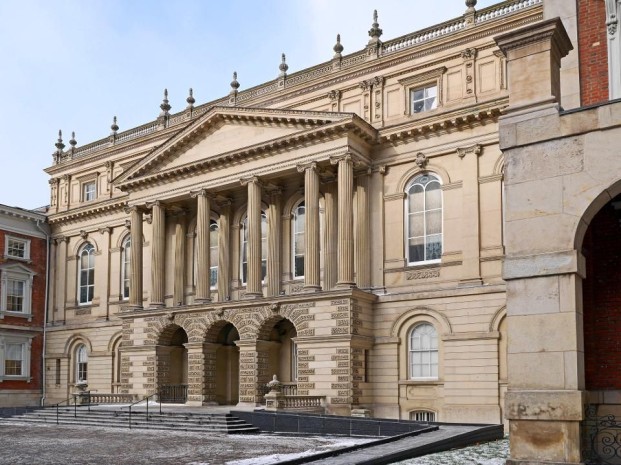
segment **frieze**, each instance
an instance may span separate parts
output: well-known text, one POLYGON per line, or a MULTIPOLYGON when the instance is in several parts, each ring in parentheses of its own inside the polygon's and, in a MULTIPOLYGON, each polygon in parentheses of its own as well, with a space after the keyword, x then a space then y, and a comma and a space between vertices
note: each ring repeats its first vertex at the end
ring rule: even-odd
POLYGON ((406 272, 406 280, 426 279, 429 278, 436 278, 440 276, 440 268, 435 268, 433 269, 427 269, 423 270, 411 271, 406 272))

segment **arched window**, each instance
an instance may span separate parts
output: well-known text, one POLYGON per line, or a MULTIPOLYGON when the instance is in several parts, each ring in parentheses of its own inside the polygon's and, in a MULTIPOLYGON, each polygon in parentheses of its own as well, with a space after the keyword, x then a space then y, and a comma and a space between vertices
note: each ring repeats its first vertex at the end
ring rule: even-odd
POLYGON ((292 262, 293 278, 303 278, 304 276, 305 235, 305 206, 303 201, 293 208, 292 217, 292 226, 291 230, 292 236, 292 262))
POLYGON ((95 250, 92 244, 86 243, 82 248, 79 254, 78 292, 78 300, 79 304, 89 304, 93 301, 94 287, 95 265, 94 255, 95 250))
POLYGON ((124 240, 122 244, 121 263, 121 291, 123 299, 129 299, 130 287, 131 265, 131 239, 128 235, 124 240))
POLYGON ((84 344, 80 344, 76 349, 75 356, 76 363, 75 368, 75 379, 76 383, 87 382, 88 366, 88 355, 86 347, 84 344))
POLYGON ((439 261, 442 253, 442 200, 441 185, 439 180, 434 174, 423 174, 414 178, 406 187, 406 236, 407 240, 406 247, 406 253, 408 264, 435 261, 439 261))
POLYGON ((211 219, 210 224, 210 286, 214 289, 217 285, 218 274, 219 244, 219 228, 217 222, 211 219))
MULTIPOLYGON (((247 283, 248 271, 248 245, 249 235, 247 214, 243 219, 240 231, 240 277, 243 284, 247 283)), ((267 267, 267 230, 268 232, 267 218, 266 214, 262 210, 261 215, 261 250, 262 258, 261 256, 262 280, 265 279, 267 267)))
POLYGON ((410 420, 420 422, 436 422, 436 416, 435 412, 431 411, 423 410, 418 410, 410 412, 410 420))
POLYGON ((428 323, 423 323, 414 327, 411 331, 409 339, 409 355, 410 379, 421 379, 438 378, 438 342, 437 333, 434 327, 428 323))

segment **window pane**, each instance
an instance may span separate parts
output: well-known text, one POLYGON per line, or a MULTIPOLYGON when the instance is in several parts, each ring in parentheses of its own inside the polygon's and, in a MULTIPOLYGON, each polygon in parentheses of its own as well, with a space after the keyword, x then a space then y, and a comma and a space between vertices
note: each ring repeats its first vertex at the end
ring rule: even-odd
POLYGON ((411 187, 409 191, 408 206, 408 211, 412 213, 413 212, 421 212, 424 208, 424 199, 423 186, 419 184, 416 184, 411 187))
POLYGON ((422 237, 415 238, 409 239, 409 258, 408 256, 410 262, 425 261, 424 253, 424 249, 425 250, 422 237))
POLYGON ((412 90, 413 99, 416 100, 421 100, 423 99, 425 95, 424 93, 424 89, 417 89, 413 91, 412 90))
POLYGON ((210 270, 210 285, 211 287, 215 287, 217 284, 217 278, 218 272, 217 267, 212 267, 210 270))
POLYGON ((433 87, 428 87, 424 89, 426 98, 432 97, 436 97, 437 93, 437 87, 435 86, 431 86, 433 87))
POLYGON ((418 213, 409 215, 409 237, 412 238, 422 236, 424 235, 424 213, 418 213))
POLYGON ((298 277, 304 276, 304 256, 296 256, 295 259, 295 276, 298 277))
POLYGON ((436 98, 434 97, 425 100, 425 110, 427 111, 436 108, 436 98))
POLYGON ((433 211, 427 212, 426 219, 426 234, 428 235, 441 233, 442 229, 442 217, 441 210, 435 210, 433 211))
POLYGON ((441 239, 442 236, 439 234, 437 235, 429 236, 427 240, 428 240, 427 247, 426 246, 427 255, 426 260, 433 260, 440 259, 442 254, 441 239))
POLYGON ((428 183, 426 187, 426 209, 432 209, 441 208, 441 192, 440 183, 436 181, 433 181, 428 183))
POLYGON ((423 111, 424 107, 424 101, 422 100, 418 101, 414 101, 413 104, 413 112, 416 113, 423 111))

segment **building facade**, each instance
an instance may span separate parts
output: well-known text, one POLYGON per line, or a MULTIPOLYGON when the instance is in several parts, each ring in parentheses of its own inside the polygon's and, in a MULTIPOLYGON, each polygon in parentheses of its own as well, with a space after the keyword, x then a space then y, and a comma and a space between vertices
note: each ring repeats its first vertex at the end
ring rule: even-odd
POLYGON ((621 135, 621 108, 619 88, 621 54, 618 42, 621 3, 617 0, 545 0, 544 21, 497 37, 497 42, 507 57, 510 93, 509 106, 500 120, 500 144, 505 157, 505 210, 506 256, 502 275, 507 284, 508 358, 509 391, 506 396, 506 412, 510 425, 511 453, 507 464, 619 464, 621 396, 619 318, 621 295, 619 286, 621 181, 619 155, 621 135), (525 66, 534 71, 525 76, 525 66))
POLYGON ((367 408, 377 417, 432 419, 441 421, 502 422, 507 379, 506 286, 501 276, 503 255, 503 160, 498 137, 498 119, 509 103, 505 57, 493 37, 543 19, 541 0, 511 0, 477 12, 476 1, 468 0, 464 16, 384 43, 376 15, 366 48, 345 56, 338 36, 332 60, 290 75, 283 55, 277 79, 243 91, 235 74, 227 97, 198 106, 190 92, 187 108, 173 115, 166 93, 157 120, 121 133, 115 120, 110 137, 78 148, 73 136, 67 149, 60 135, 49 174, 51 189, 52 264, 46 362, 48 401, 62 401, 78 386, 109 393, 160 396, 194 405, 213 403, 255 405, 263 403, 264 385, 276 374, 289 392, 313 405, 320 401, 329 413, 348 414, 354 409, 367 408))
POLYGON ((45 315, 48 247, 49 231, 47 227, 45 213, 0 205, 0 298, 0 407, 37 406, 41 403, 43 382, 42 359, 44 340, 43 332, 45 315))

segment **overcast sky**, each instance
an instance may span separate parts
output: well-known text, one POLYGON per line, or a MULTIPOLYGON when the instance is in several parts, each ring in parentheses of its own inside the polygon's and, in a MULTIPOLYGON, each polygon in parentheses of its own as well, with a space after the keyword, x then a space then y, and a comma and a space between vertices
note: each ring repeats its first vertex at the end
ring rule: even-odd
MULTIPOLYGON (((51 165, 58 129, 62 129, 66 146, 74 130, 79 146, 108 136, 113 116, 117 115, 120 132, 157 118, 164 88, 168 88, 173 113, 184 109, 189 88, 193 87, 197 105, 228 94, 233 71, 237 71, 240 91, 277 77, 281 53, 286 52, 289 74, 332 58, 336 34, 340 32, 345 54, 364 48, 374 9, 378 10, 384 41, 463 15, 466 8, 464 0, 187 0, 0 0, 0 48, 2 64, 0 68, 0 143, 2 147, 0 170, 0 203, 25 208, 34 208, 49 204, 48 176, 42 170, 51 165)), ((499 2, 492 0, 479 0, 476 8, 483 8, 499 2)))

